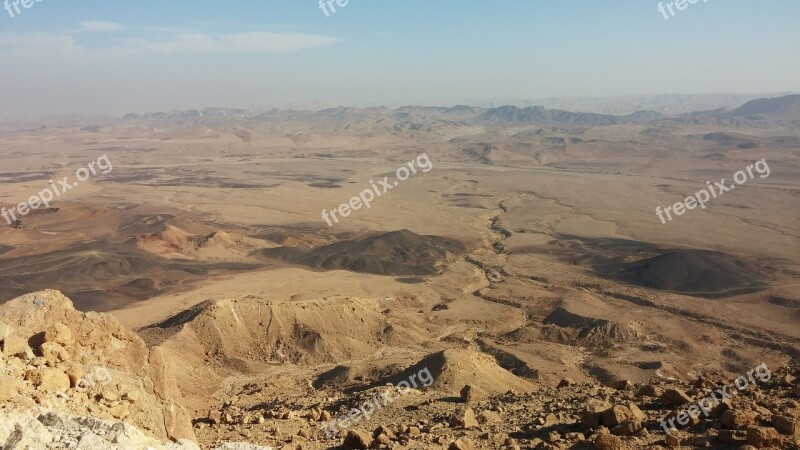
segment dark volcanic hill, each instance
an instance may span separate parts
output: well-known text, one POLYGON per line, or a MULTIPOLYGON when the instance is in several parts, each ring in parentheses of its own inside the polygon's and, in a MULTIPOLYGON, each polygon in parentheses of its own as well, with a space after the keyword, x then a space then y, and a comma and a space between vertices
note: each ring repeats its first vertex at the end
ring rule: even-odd
POLYGON ((625 265, 620 272, 623 280, 636 284, 661 290, 677 292, 686 294, 709 295, 755 290, 763 286, 760 280, 760 274, 747 264, 723 253, 697 250, 675 250, 664 254, 625 265))
POLYGON ((439 264, 465 251, 466 247, 460 242, 452 239, 435 236, 422 236, 407 230, 400 230, 356 241, 340 242, 309 250, 285 247, 262 250, 265 256, 314 268, 329 270, 344 270, 384 275, 410 276, 431 275, 437 273, 439 264))

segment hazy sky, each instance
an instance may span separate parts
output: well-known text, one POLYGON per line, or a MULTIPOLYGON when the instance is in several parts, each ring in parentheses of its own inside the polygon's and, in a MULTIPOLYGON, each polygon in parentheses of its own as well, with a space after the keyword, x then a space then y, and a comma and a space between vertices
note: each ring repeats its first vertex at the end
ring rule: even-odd
POLYGON ((800 3, 796 0, 700 0, 666 21, 655 0, 508 0, 353 0, 327 17, 314 0, 41 0, 15 14, 0 9, 0 112, 28 114, 76 112, 141 112, 211 106, 260 107, 317 102, 352 105, 386 102, 433 103, 440 99, 533 99, 542 97, 715 92, 758 93, 800 90, 800 3))

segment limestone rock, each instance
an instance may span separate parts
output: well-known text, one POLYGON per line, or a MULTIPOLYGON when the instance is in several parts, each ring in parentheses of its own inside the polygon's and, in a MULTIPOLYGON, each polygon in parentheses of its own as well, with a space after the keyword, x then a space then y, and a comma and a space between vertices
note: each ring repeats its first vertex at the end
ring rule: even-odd
POLYGON ((751 427, 747 429, 747 443, 757 448, 766 447, 777 444, 780 440, 780 435, 776 429, 769 427, 751 427))
POLYGON ((480 427, 475 414, 473 409, 468 407, 464 409, 456 412, 451 419, 451 427, 456 428, 462 428, 467 429, 480 427))
POLYGON ((668 434, 665 439, 665 443, 670 447, 678 447, 682 444, 681 438, 673 434, 668 434))
POLYGON ((22 386, 21 381, 9 376, 4 375, 0 375, 0 402, 5 402, 10 400, 17 396, 22 386))
POLYGON ((634 434, 643 428, 643 423, 639 420, 626 420, 618 425, 612 429, 612 434, 619 436, 630 436, 634 434))
POLYGON ((788 435, 794 435, 800 432, 800 427, 798 424, 798 420, 787 416, 782 416, 778 415, 772 417, 772 424, 774 428, 778 430, 781 434, 788 435))
POLYGON ((741 410, 726 410, 721 416, 719 420, 723 426, 729 429, 743 429, 754 422, 755 418, 752 414, 741 410))
POLYGON ((30 350, 30 348, 25 340, 15 335, 11 335, 6 337, 3 341, 3 355, 7 357, 15 356, 19 356, 24 354, 30 350))
POLYGON ((637 418, 630 409, 625 406, 620 405, 616 405, 604 411, 601 416, 603 425, 610 427, 614 427, 628 420, 633 420, 637 418))
POLYGON ((384 425, 379 425, 373 432, 373 437, 376 438, 381 435, 385 435, 393 439, 394 435, 393 431, 384 425))
POLYGON ((63 371, 59 369, 48 367, 41 368, 30 370, 26 373, 26 379, 41 391, 53 393, 69 389, 71 384, 68 375, 63 371))
POLYGON ((70 356, 66 349, 60 344, 53 342, 45 342, 40 347, 42 355, 45 359, 47 366, 54 367, 61 363, 69 361, 70 356))
POLYGON ((679 389, 667 389, 661 396, 661 400, 668 405, 678 406, 690 403, 692 400, 683 390, 679 389))
POLYGON ((652 385, 644 385, 637 391, 637 396, 642 397, 646 397, 659 398, 664 392, 662 388, 658 386, 652 385))
POLYGON ((351 430, 347 432, 342 445, 345 450, 367 449, 372 440, 369 434, 359 431, 355 430, 351 430))
POLYGON ((0 342, 4 341, 7 337, 11 335, 13 330, 10 326, 2 322, 0 322, 0 342))
POLYGON ((73 337, 72 332, 69 327, 60 322, 56 322, 49 327, 45 332, 44 341, 60 344, 65 346, 70 345, 73 341, 73 337))
POLYGON ((582 423, 589 428, 597 428, 601 423, 601 416, 602 412, 612 407, 611 404, 605 401, 596 399, 592 399, 585 404, 582 414, 582 423))
MULTIPOLYGON (((131 425, 125 423, 105 421, 90 417, 77 417, 62 413, 47 413, 35 418, 31 416, 23 422, 17 422, 3 449, 26 450, 53 448, 77 448, 85 450, 132 449, 167 450, 200 450, 199 446, 192 441, 184 440, 168 443, 162 443, 150 437, 131 425)), ((228 450, 271 450, 270 448, 243 444, 243 447, 222 447, 228 450)), ((5 441, 5 436, 0 436, 0 442, 5 441)))
POLYGON ((503 419, 501 417, 496 411, 487 410, 480 413, 477 417, 478 422, 482 424, 489 424, 499 422, 503 419))
POLYGON ((38 448, 43 448, 53 441, 53 436, 47 428, 37 421, 31 421, 23 426, 17 423, 14 432, 10 435, 3 448, 5 450, 24 450, 38 448))
POLYGON ((709 415, 710 419, 718 419, 727 411, 734 409, 733 403, 729 399, 725 399, 713 408, 709 415))
POLYGON ((212 450, 272 450, 272 448, 245 443, 224 443, 217 446, 212 450))
POLYGON ((609 434, 600 434, 594 439, 593 445, 594 449, 601 450, 622 450, 623 446, 622 439, 616 436, 609 434))
POLYGON ((474 443, 470 439, 463 437, 453 442, 448 446, 448 450, 476 450, 474 443))
POLYGON ((626 380, 620 380, 610 383, 610 387, 611 387, 618 390, 625 390, 629 389, 633 387, 633 382, 630 380, 624 379, 626 380))

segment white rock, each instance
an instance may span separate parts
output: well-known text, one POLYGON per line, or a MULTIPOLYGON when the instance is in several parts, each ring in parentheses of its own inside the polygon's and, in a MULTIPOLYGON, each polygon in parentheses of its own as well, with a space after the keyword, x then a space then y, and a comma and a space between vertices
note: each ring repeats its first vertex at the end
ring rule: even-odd
POLYGON ((25 416, 18 411, 4 411, 0 410, 0 448, 7 442, 20 424, 24 425, 34 420, 33 416, 25 416))
MULTIPOLYGON (((91 417, 79 417, 60 412, 49 412, 36 418, 25 416, 18 411, 10 414, 0 410, 0 450, 58 449, 103 450, 201 450, 197 444, 188 440, 181 440, 171 443, 163 443, 146 435, 134 426, 123 422, 107 421, 91 417)), ((227 443, 219 446, 214 450, 273 450, 272 448, 243 443, 227 443)))
POLYGON ((91 432, 86 432, 80 439, 78 443, 78 448, 85 450, 100 450, 108 448, 107 441, 91 432))
POLYGON ((5 450, 26 450, 29 448, 44 448, 45 445, 53 441, 53 436, 47 428, 37 421, 32 421, 24 426, 17 424, 16 428, 8 439, 3 448, 5 450))
POLYGON ((0 341, 2 341, 6 338, 12 334, 12 328, 8 325, 2 322, 0 322, 0 341))
POLYGON ((258 446, 253 444, 243 443, 223 443, 212 450, 273 450, 273 447, 268 447, 258 446))
POLYGON ((166 445, 165 450, 201 450, 199 446, 195 443, 189 440, 181 439, 174 443, 170 443, 166 445))

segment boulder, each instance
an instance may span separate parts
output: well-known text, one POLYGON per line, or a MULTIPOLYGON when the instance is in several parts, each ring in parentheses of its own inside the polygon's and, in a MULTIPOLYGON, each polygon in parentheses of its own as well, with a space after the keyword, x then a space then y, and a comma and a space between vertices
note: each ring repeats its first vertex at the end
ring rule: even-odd
POLYGON ((461 400, 466 403, 470 403, 474 401, 478 401, 485 398, 485 394, 477 389, 470 385, 466 385, 461 389, 460 394, 461 400))
POLYGON ((754 415, 745 411, 739 410, 726 410, 720 417, 719 421, 725 428, 732 429, 743 429, 749 425, 754 423, 755 419, 754 415))
POLYGON ((45 342, 40 346, 40 350, 48 366, 54 367, 61 363, 69 361, 70 356, 66 349, 60 344, 53 342, 45 342))
POLYGON ((777 415, 772 417, 772 424, 775 429, 780 433, 786 435, 794 435, 800 433, 800 426, 798 426, 798 420, 791 417, 785 416, 777 415))
POLYGON ((68 375, 63 371, 59 369, 46 367, 29 370, 26 373, 26 380, 30 381, 35 387, 44 392, 54 393, 68 390, 71 384, 68 375))
POLYGON ((581 415, 582 424, 590 428, 597 428, 601 423, 601 414, 606 410, 610 408, 611 404, 605 401, 597 399, 592 399, 587 402, 581 415))
POLYGON ((679 406, 687 404, 691 402, 692 400, 683 390, 679 389, 668 389, 661 395, 661 399, 665 404, 675 406, 679 406))
POLYGON ((25 340, 15 335, 8 335, 3 341, 3 355, 7 357, 16 356, 21 356, 27 353, 30 349, 30 348, 25 340))
POLYGON ((593 442, 594 449, 599 450, 623 450, 623 444, 621 438, 613 435, 604 433, 597 436, 593 442))
POLYGON ((776 429, 769 427, 751 427, 747 429, 747 443, 757 448, 762 448, 778 444, 780 441, 780 435, 776 429))
POLYGON ((52 342, 66 346, 71 344, 73 341, 73 335, 71 329, 62 323, 56 322, 51 325, 45 332, 44 338, 45 342, 52 342))
POLYGON ((469 439, 465 437, 462 437, 452 443, 448 446, 448 450, 476 450, 474 443, 469 439))
POLYGON ((473 409, 468 407, 466 408, 455 412, 451 418, 450 426, 454 428, 462 428, 466 429, 473 428, 478 428, 479 424, 473 409))
POLYGON ((662 395, 664 391, 661 387, 654 385, 644 385, 637 391, 637 396, 641 397, 645 397, 658 398, 662 395))
POLYGON ((634 420, 637 418, 628 407, 620 405, 616 405, 604 411, 601 416, 602 424, 608 427, 614 427, 628 420, 634 420))
POLYGON ((347 433, 343 441, 342 447, 346 450, 367 449, 370 444, 372 440, 371 436, 367 433, 355 430, 351 430, 347 432, 347 433))
POLYGON ((619 380, 609 383, 609 386, 617 390, 626 390, 631 388, 634 386, 632 381, 630 380, 624 379, 626 380, 619 380))
POLYGON ((631 402, 628 402, 626 405, 633 415, 635 419, 640 420, 644 420, 648 417, 646 415, 638 406, 631 402))
POLYGON ((639 420, 626 420, 618 425, 612 429, 612 434, 619 436, 630 436, 634 434, 643 428, 643 423, 639 420))

